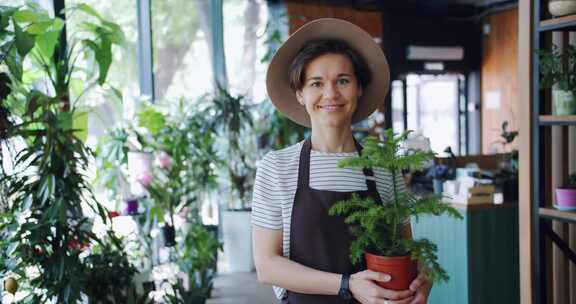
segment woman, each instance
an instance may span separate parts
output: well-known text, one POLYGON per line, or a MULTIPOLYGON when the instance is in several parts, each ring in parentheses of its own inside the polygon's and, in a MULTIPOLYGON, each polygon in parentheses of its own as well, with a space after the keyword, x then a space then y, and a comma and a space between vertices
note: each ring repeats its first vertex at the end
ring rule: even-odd
MULTIPOLYGON (((375 281, 386 282, 392 278, 387 274, 368 271, 365 267, 352 265, 349 259, 349 247, 352 240, 348 226, 341 217, 329 216, 327 211, 335 202, 349 198, 353 192, 385 203, 389 198, 392 178, 388 172, 337 168, 338 160, 361 153, 361 147, 352 136, 351 125, 369 116, 385 98, 389 84, 389 74, 387 62, 380 48, 367 33, 351 23, 337 19, 325 18, 308 23, 290 37, 275 54, 268 69, 267 80, 268 94, 279 111, 297 123, 311 128, 311 137, 302 142, 279 151, 272 151, 265 156, 258 167, 253 197, 252 214, 254 257, 259 281, 273 285, 277 296, 285 303, 296 304, 323 303, 425 303, 431 286, 423 276, 419 276, 411 285, 409 290, 395 291, 379 287, 375 281)), ((406 237, 411 234, 408 222, 404 229, 406 237)))

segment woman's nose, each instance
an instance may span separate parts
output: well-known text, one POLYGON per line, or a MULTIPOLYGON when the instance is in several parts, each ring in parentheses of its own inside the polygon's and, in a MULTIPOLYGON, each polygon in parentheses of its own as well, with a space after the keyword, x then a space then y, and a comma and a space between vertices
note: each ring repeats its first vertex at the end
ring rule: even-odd
POLYGON ((339 96, 339 91, 336 85, 331 83, 328 83, 328 84, 324 86, 324 90, 323 94, 325 98, 335 98, 339 96))

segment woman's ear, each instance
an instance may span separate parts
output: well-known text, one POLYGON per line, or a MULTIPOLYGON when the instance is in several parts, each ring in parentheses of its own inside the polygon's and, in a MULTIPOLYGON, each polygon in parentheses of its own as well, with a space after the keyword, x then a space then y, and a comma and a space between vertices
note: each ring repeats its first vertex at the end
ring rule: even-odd
POLYGON ((306 105, 304 103, 303 93, 302 90, 297 90, 296 93, 297 100, 302 106, 306 105))

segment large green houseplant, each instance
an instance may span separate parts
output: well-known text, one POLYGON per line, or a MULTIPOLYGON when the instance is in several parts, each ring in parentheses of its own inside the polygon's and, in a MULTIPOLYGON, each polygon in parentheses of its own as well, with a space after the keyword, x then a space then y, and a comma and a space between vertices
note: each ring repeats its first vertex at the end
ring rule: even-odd
POLYGON ((162 113, 161 109, 153 106, 147 106, 140 111, 138 115, 139 127, 146 129, 146 133, 134 128, 131 132, 135 135, 143 150, 156 154, 158 162, 157 166, 154 166, 150 177, 140 180, 154 202, 151 212, 158 220, 165 223, 164 231, 170 239, 167 245, 174 246, 174 214, 184 209, 194 214, 198 213, 204 194, 210 191, 216 187, 214 170, 219 161, 214 150, 214 134, 210 129, 207 122, 199 112, 189 111, 181 101, 176 112, 180 114, 167 115, 162 113), (164 221, 166 212, 168 221, 164 221))
POLYGON ((191 213, 188 219, 190 226, 184 233, 184 242, 178 247, 178 264, 180 271, 187 275, 188 286, 184 286, 183 280, 178 279, 176 283, 172 285, 172 293, 165 294, 165 300, 169 303, 180 304, 204 304, 211 295, 211 291, 213 287, 213 281, 216 274, 217 252, 222 249, 222 244, 219 243, 217 236, 206 228, 201 222, 200 218, 191 213))
POLYGON ((392 281, 381 284, 386 288, 402 290, 408 289, 410 282, 415 278, 417 263, 420 263, 421 270, 432 281, 448 281, 448 275, 437 262, 436 245, 425 239, 414 240, 402 234, 404 227, 413 216, 416 220, 421 216, 428 215, 436 216, 444 214, 457 218, 462 217, 457 210, 442 202, 440 196, 416 196, 408 192, 401 192, 398 188, 398 175, 405 170, 413 170, 422 169, 426 162, 433 158, 434 154, 430 152, 417 151, 408 153, 401 151, 401 143, 408 138, 409 130, 397 136, 389 129, 385 131, 386 141, 381 141, 374 137, 367 137, 363 142, 364 147, 361 156, 346 158, 339 163, 340 167, 383 169, 392 175, 392 193, 391 200, 382 204, 377 203, 370 197, 363 199, 355 195, 349 200, 336 203, 330 210, 331 215, 345 216, 345 222, 352 225, 351 231, 354 237, 351 247, 350 259, 354 263, 360 263, 365 256, 369 269, 391 274, 392 281), (377 263, 384 264, 397 263, 402 265, 400 271, 396 268, 376 268, 377 263))
MULTIPOLYGON (((130 265, 89 262, 95 255, 89 247, 102 241, 90 229, 93 216, 87 209, 108 224, 108 216, 105 208, 94 199, 86 174, 91 153, 79 136, 83 130, 77 126, 82 94, 71 95, 71 83, 79 73, 89 77, 86 88, 104 84, 111 61, 112 46, 121 43, 123 36, 118 26, 104 19, 86 5, 73 6, 66 12, 84 14, 82 28, 73 34, 66 45, 63 39, 64 20, 57 18, 51 18, 47 12, 32 4, 26 7, 0 7, 0 66, 2 86, 1 106, 2 146, 17 140, 26 144, 12 159, 14 169, 0 180, 7 190, 9 206, 7 211, 17 216, 1 225, 9 228, 6 242, 1 249, 10 259, 1 275, 12 275, 27 292, 17 296, 29 303, 77 303, 86 295, 91 302, 100 303, 122 302, 124 298, 116 298, 117 294, 106 293, 121 279, 129 283, 132 273, 130 265), (116 276, 114 281, 103 280, 98 283, 107 288, 91 291, 91 283, 84 276, 97 266, 116 276), (86 71, 86 66, 80 69, 80 58, 88 58, 97 71, 86 71)), ((129 286, 114 286, 121 289, 129 286)))
POLYGON ((571 115, 576 114, 576 47, 569 44, 563 53, 555 46, 550 50, 539 50, 541 77, 541 88, 552 88, 552 97, 555 110, 553 114, 558 115, 571 115))

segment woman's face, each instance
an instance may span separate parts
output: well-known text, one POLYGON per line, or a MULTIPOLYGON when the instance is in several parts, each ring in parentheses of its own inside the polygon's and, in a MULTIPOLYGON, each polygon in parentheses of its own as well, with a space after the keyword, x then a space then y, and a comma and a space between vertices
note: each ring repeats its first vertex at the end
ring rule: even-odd
POLYGON ((340 54, 326 54, 316 58, 307 64, 304 71, 304 83, 302 89, 296 92, 297 99, 300 104, 304 105, 311 119, 312 126, 343 127, 341 126, 351 125, 352 118, 357 106, 357 100, 362 95, 362 90, 358 83, 351 60, 347 56, 340 54))

